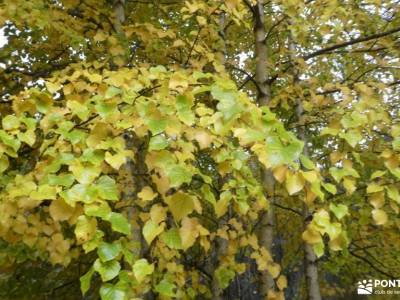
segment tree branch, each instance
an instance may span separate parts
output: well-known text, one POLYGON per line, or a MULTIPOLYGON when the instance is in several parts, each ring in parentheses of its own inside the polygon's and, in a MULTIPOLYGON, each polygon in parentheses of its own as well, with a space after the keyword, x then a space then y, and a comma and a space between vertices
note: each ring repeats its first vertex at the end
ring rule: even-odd
POLYGON ((303 57, 303 59, 308 60, 312 58, 323 54, 328 53, 334 50, 349 46, 355 44, 372 40, 387 36, 400 31, 400 27, 398 27, 388 31, 367 36, 354 39, 351 40, 346 42, 341 43, 321 49, 303 57))

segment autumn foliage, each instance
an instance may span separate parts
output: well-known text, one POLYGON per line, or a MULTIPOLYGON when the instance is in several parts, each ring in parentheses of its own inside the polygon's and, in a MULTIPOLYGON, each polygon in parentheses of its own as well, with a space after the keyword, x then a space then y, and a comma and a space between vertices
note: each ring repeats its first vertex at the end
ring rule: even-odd
POLYGON ((323 1, 199 0, 183 1, 5 0, 0 3, 0 22, 6 41, 0 50, 0 237, 1 299, 311 299, 316 300, 330 296, 351 297, 358 281, 367 278, 395 278, 398 273, 400 146, 400 126, 398 122, 399 34, 400 30, 399 5, 394 1, 323 1), (38 278, 42 269, 48 277, 38 278), (40 279, 50 282, 45 289, 40 279))

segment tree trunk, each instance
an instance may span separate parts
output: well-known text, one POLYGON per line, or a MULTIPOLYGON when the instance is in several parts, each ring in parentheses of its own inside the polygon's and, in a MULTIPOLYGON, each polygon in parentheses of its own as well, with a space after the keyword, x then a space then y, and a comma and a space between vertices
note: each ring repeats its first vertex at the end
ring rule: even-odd
MULTIPOLYGON (((220 258, 222 258, 226 255, 228 246, 228 241, 224 239, 217 237, 216 240, 216 244, 215 255, 214 260, 211 254, 210 261, 212 265, 210 269, 212 270, 212 283, 211 285, 212 299, 219 300, 223 300, 223 289, 219 286, 218 282, 215 277, 215 271, 219 264, 220 258)), ((225 13, 221 12, 219 19, 219 31, 218 33, 222 41, 223 46, 222 48, 221 63, 223 66, 226 62, 226 57, 227 53, 225 37, 225 13)), ((222 226, 221 221, 226 221, 223 219, 219 222, 222 226)))
MULTIPOLYGON (((257 101, 260 106, 267 105, 270 101, 270 87, 268 81, 268 72, 267 67, 268 53, 266 43, 266 34, 264 22, 265 21, 264 10, 264 4, 263 0, 258 0, 255 6, 253 6, 254 22, 255 54, 256 65, 255 78, 258 90, 257 101)), ((263 169, 262 174, 262 180, 265 193, 270 202, 270 206, 265 217, 261 219, 258 235, 260 245, 272 253, 272 249, 274 230, 274 224, 275 214, 273 205, 274 187, 275 184, 273 175, 271 171, 263 169)), ((267 271, 262 271, 260 278, 260 291, 263 296, 268 294, 268 291, 273 290, 275 285, 273 278, 267 271)))
POLYGON ((118 34, 122 32, 122 27, 121 29, 122 24, 125 20, 125 11, 124 7, 125 3, 125 0, 114 0, 114 7, 113 5, 115 17, 114 26, 114 28, 118 34))
MULTIPOLYGON (((310 300, 320 300, 321 298, 318 277, 318 273, 317 258, 311 245, 304 243, 304 259, 306 279, 308 298, 310 300)), ((303 155, 308 156, 309 155, 308 142, 305 126, 299 126, 299 131, 298 135, 299 139, 304 142, 303 155)), ((300 125, 304 125, 304 110, 302 102, 300 98, 297 99, 296 116, 298 121, 300 125)), ((289 35, 289 47, 292 64, 295 64, 295 45, 291 35, 289 35)), ((295 86, 299 80, 299 75, 296 66, 293 66, 293 82, 295 86)), ((304 220, 308 219, 309 215, 308 207, 305 203, 303 206, 303 216, 304 220)))

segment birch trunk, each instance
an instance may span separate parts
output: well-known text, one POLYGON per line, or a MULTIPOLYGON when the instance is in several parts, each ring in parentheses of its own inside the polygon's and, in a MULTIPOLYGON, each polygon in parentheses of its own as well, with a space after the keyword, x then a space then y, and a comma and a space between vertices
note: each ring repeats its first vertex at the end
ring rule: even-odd
MULTIPOLYGON (((317 258, 311 245, 304 243, 304 259, 306 279, 308 299, 311 300, 321 300, 320 287, 319 289, 318 273, 317 258)), ((309 155, 308 142, 305 126, 299 126, 299 131, 298 135, 299 139, 304 142, 303 154, 307 156, 309 155)), ((304 117, 304 110, 303 105, 301 99, 297 99, 296 115, 297 119, 300 125, 304 125, 305 122, 304 117)), ((294 42, 291 36, 289 36, 289 48, 290 52, 291 60, 294 65, 295 62, 295 55, 296 51, 294 42)), ((299 75, 296 66, 292 68, 294 85, 299 81, 299 75)), ((308 219, 309 213, 306 203, 303 206, 303 215, 304 219, 308 219)))
MULTIPOLYGON (((268 54, 266 43, 265 18, 264 11, 264 0, 257 0, 256 6, 253 6, 254 22, 255 55, 256 63, 255 81, 256 81, 258 90, 257 101, 260 106, 268 105, 271 97, 270 88, 268 81, 268 72, 267 68, 268 54)), ((265 193, 270 202, 270 206, 265 217, 261 220, 258 235, 260 245, 272 253, 272 249, 274 230, 274 224, 275 214, 273 205, 274 185, 275 185, 273 175, 269 170, 264 169, 262 173, 262 180, 265 193)), ((260 278, 260 291, 262 295, 267 295, 269 291, 274 289, 275 284, 273 278, 267 271, 262 271, 260 278)))

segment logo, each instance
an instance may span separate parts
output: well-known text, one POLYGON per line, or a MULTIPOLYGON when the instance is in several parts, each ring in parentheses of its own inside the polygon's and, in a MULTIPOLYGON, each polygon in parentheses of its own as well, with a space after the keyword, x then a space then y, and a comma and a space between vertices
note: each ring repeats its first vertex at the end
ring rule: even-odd
POLYGON ((358 282, 357 285, 357 294, 362 295, 369 295, 373 293, 373 280, 371 279, 367 280, 363 280, 358 282))

